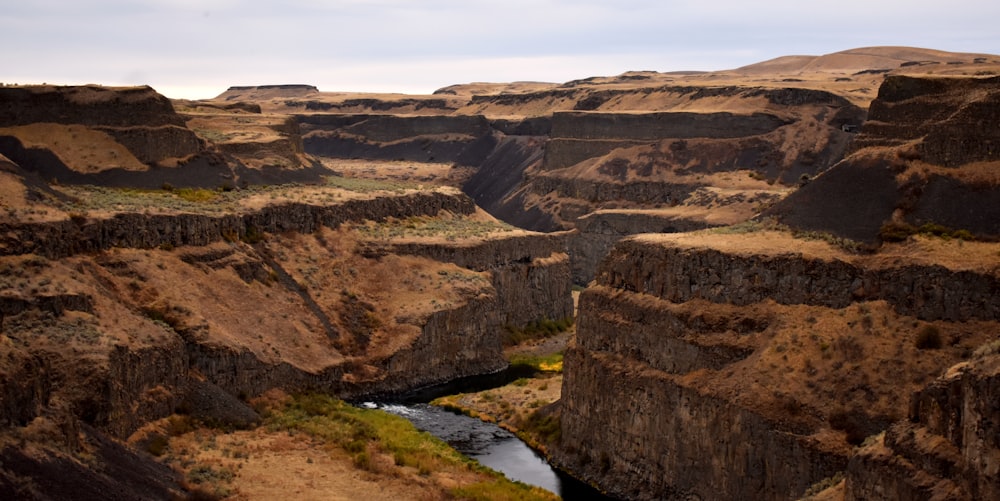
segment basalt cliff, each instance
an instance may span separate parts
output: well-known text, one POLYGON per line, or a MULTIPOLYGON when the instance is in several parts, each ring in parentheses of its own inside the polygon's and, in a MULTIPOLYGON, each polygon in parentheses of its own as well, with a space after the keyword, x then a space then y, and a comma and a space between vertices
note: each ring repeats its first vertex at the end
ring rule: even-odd
POLYGON ((69 88, 0 89, 0 98, 10 112, 4 115, 0 260, 3 271, 0 298, 0 421, 2 428, 0 491, 5 498, 167 499, 184 495, 186 486, 174 471, 123 443, 143 425, 180 412, 229 426, 244 426, 260 419, 245 401, 275 388, 292 393, 314 391, 346 398, 403 391, 506 367, 500 348, 508 331, 534 323, 573 316, 566 235, 530 233, 495 221, 457 189, 346 180, 302 152, 297 122, 269 117, 235 127, 230 116, 183 116, 151 89, 69 88), (258 184, 275 172, 284 184, 258 184))
POLYGON ((576 335, 567 348, 561 401, 540 411, 557 419, 562 437, 548 448, 553 462, 615 496, 630 499, 791 499, 818 494, 828 499, 984 499, 998 496, 996 333, 1000 321, 997 208, 997 57, 899 48, 867 48, 811 58, 780 59, 720 73, 633 72, 561 83, 459 84, 422 96, 327 93, 306 84, 234 87, 212 100, 171 102, 150 88, 0 86, 0 498, 173 499, 197 495, 175 470, 146 452, 165 418, 180 413, 229 429, 260 422, 249 401, 276 389, 290 393, 317 392, 347 398, 398 392, 504 368, 503 343, 520 329, 574 316, 572 286, 581 286, 576 335))
POLYGON ((764 213, 770 217, 728 228, 670 235, 642 235, 620 241, 601 263, 595 280, 581 295, 576 342, 566 353, 563 393, 558 408, 563 429, 557 461, 618 496, 629 499, 792 499, 820 494, 827 499, 983 499, 995 497, 998 480, 995 379, 1000 280, 995 212, 998 181, 996 155, 998 82, 993 78, 949 78, 888 76, 846 158, 764 213))

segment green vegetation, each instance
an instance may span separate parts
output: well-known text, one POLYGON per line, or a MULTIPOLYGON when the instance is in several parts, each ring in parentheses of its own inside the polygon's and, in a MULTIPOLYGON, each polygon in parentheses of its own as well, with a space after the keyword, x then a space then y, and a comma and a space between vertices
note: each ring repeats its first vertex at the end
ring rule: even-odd
POLYGON ((531 491, 524 492, 512 490, 505 486, 494 482, 480 482, 451 489, 450 493, 458 499, 477 501, 523 501, 531 499, 559 499, 553 494, 547 495, 547 492, 537 488, 531 488, 525 487, 531 491))
POLYGON ((216 214, 221 214, 238 210, 240 199, 246 196, 246 192, 189 188, 174 188, 168 185, 163 190, 128 188, 116 188, 96 186, 67 186, 59 188, 77 201, 70 204, 64 209, 76 212, 91 210, 110 210, 126 212, 145 212, 151 208, 168 209, 185 212, 216 214))
POLYGON ((413 467, 423 477, 439 471, 474 471, 480 475, 481 481, 467 485, 452 488, 449 493, 460 499, 509 499, 514 500, 555 499, 551 493, 519 482, 513 482, 496 472, 481 466, 476 462, 461 455, 445 443, 425 432, 418 431, 407 419, 380 411, 357 408, 329 396, 317 394, 295 396, 284 407, 268 412, 265 423, 273 431, 301 432, 349 453, 358 468, 376 472, 381 468, 372 458, 372 454, 383 453, 392 456, 395 467, 413 467))
POLYGON ((954 239, 966 241, 973 241, 977 239, 972 233, 964 229, 952 229, 936 223, 926 223, 918 227, 909 224, 904 222, 889 222, 882 225, 880 229, 879 236, 883 242, 899 242, 904 241, 912 235, 922 235, 930 237, 937 237, 947 240, 954 239))
POLYGON ((357 466, 369 464, 369 445, 373 450, 386 452, 393 456, 397 465, 414 466, 421 470, 432 471, 441 468, 443 464, 457 465, 471 463, 441 441, 424 432, 417 431, 411 423, 403 418, 380 411, 360 409, 329 396, 318 394, 296 396, 286 407, 268 416, 266 424, 273 431, 300 431, 340 448, 352 455, 357 466))
POLYGON ((552 414, 545 409, 541 409, 533 412, 523 419, 518 421, 516 425, 518 429, 518 435, 523 439, 530 443, 536 444, 551 445, 559 443, 561 436, 561 424, 558 416, 552 414))
POLYGON ((794 238, 813 241, 824 241, 847 252, 857 254, 871 250, 867 244, 846 238, 836 236, 830 233, 813 231, 794 231, 793 229, 792 234, 794 238))
POLYGON ((827 489, 835 486, 844 480, 844 472, 837 472, 835 475, 825 478, 814 484, 803 494, 803 499, 808 499, 817 495, 827 489))
POLYGON ((770 218, 752 219, 728 226, 714 227, 705 231, 716 234, 745 234, 771 230, 780 231, 789 231, 788 227, 777 223, 776 221, 770 218))
POLYGON ((175 195, 184 200, 195 203, 203 203, 215 200, 223 190, 217 191, 200 188, 181 188, 173 191, 175 195))
POLYGON ((166 182, 160 189, 120 188, 87 185, 54 187, 69 196, 75 202, 61 203, 61 208, 78 216, 81 223, 85 221, 88 210, 109 210, 127 212, 144 212, 150 209, 163 209, 212 215, 230 213, 239 209, 243 200, 253 195, 264 194, 277 201, 281 195, 298 202, 327 203, 337 200, 337 192, 344 190, 360 193, 388 192, 397 194, 420 187, 416 185, 337 177, 326 177, 325 184, 316 186, 314 192, 300 195, 293 190, 304 187, 297 183, 269 186, 253 186, 237 189, 230 183, 224 183, 214 189, 185 187, 177 188, 166 182))
POLYGON ((569 331, 573 327, 574 321, 573 317, 567 317, 559 320, 543 319, 532 322, 523 327, 505 326, 506 334, 503 340, 505 346, 513 346, 529 340, 547 338, 563 332, 569 331))
POLYGON ((196 128, 193 130, 197 135, 213 143, 224 143, 237 136, 236 134, 226 133, 214 129, 196 128))
POLYGON ((561 373, 563 366, 563 352, 538 356, 536 355, 524 355, 518 354, 511 357, 510 362, 511 366, 523 366, 530 367, 539 372, 561 373))

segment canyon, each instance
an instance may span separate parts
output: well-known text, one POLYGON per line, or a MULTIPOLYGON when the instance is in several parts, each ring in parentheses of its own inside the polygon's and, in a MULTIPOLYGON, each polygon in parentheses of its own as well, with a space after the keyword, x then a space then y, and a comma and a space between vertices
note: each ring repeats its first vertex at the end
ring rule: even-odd
POLYGON ((553 463, 618 498, 635 499, 982 499, 999 496, 1000 443, 996 426, 1000 208, 998 109, 1000 56, 869 47, 813 58, 782 59, 713 74, 634 72, 562 83, 459 84, 425 96, 326 93, 307 85, 235 86, 212 100, 168 100, 149 87, 0 87, 0 461, 0 495, 11 498, 96 498, 113 491, 119 499, 184 497, 194 492, 175 470, 143 450, 178 413, 230 428, 253 427, 262 418, 250 403, 273 392, 330 394, 345 399, 396 393, 507 367, 502 348, 518 333, 574 319, 573 287, 580 290, 575 334, 566 348, 560 399, 539 411, 559 419, 559 439, 545 447, 553 463))

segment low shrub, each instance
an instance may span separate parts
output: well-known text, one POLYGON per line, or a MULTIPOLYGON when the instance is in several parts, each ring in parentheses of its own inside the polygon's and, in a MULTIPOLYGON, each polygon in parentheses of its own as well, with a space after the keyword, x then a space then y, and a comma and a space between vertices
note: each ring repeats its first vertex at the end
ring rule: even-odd
POLYGON ((926 325, 918 331, 915 343, 916 348, 921 350, 934 349, 940 349, 943 345, 942 337, 938 328, 932 325, 926 325))
POLYGON ((519 355, 515 355, 510 358, 509 362, 512 367, 529 367, 538 372, 552 372, 557 373, 562 372, 563 362, 563 353, 557 353, 543 356, 519 355))
POLYGON ((868 427, 868 417, 862 411, 851 411, 842 409, 833 412, 828 418, 828 422, 833 429, 837 430, 844 431, 846 435, 846 441, 850 444, 856 446, 862 444, 868 435, 867 431, 868 427))
POLYGON ((533 412, 516 424, 521 433, 528 435, 531 441, 547 445, 560 443, 561 437, 561 423, 559 417, 544 409, 540 409, 533 412))
POLYGON ((504 327, 507 332, 503 339, 506 346, 513 346, 530 340, 547 338, 563 332, 569 331, 573 326, 574 321, 572 317, 567 317, 559 320, 545 319, 537 320, 521 327, 509 326, 504 327))

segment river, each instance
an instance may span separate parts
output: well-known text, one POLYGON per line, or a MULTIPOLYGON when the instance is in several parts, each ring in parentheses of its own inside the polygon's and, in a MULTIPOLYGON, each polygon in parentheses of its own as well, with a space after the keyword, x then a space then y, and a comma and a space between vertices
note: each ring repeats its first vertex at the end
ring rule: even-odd
POLYGON ((546 489, 559 495, 566 500, 582 499, 605 500, 615 499, 603 495, 592 487, 550 466, 544 458, 511 433, 494 424, 446 410, 426 403, 438 397, 462 392, 480 391, 504 385, 518 378, 530 375, 525 369, 511 369, 496 374, 472 377, 398 396, 390 397, 377 402, 364 402, 363 407, 377 408, 406 418, 418 428, 440 438, 461 453, 475 459, 480 463, 502 473, 509 478, 546 489))

